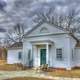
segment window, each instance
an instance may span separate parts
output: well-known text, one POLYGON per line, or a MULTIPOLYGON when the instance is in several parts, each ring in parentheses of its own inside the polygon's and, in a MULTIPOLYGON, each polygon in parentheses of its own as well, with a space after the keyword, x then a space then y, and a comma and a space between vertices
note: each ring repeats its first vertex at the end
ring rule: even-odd
POLYGON ((56 49, 56 59, 58 60, 62 60, 63 58, 62 53, 62 49, 60 48, 58 49, 56 49))
POLYGON ((46 27, 42 27, 44 28, 41 28, 40 33, 48 33, 48 29, 46 27))
POLYGON ((22 58, 22 52, 19 52, 18 57, 19 60, 23 59, 22 58))
POLYGON ((74 50, 72 48, 72 59, 73 61, 75 57, 74 53, 74 50))
POLYGON ((28 53, 28 58, 30 61, 31 55, 31 50, 29 50, 28 53))

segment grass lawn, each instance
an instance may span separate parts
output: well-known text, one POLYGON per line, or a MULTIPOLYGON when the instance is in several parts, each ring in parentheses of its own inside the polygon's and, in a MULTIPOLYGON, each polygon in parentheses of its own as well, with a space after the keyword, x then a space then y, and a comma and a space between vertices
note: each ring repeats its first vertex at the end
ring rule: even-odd
POLYGON ((59 70, 55 69, 51 70, 52 71, 47 73, 51 76, 66 77, 76 77, 80 78, 80 69, 76 69, 78 68, 74 69, 73 69, 69 71, 67 70, 59 70))
MULTIPOLYGON (((15 64, 2 64, 4 65, 0 65, 0 71, 13 71, 20 70, 18 71, 22 70, 22 66, 18 66, 15 64)), ((26 69, 27 69, 27 68, 26 67, 26 69)))
MULTIPOLYGON (((67 70, 65 70, 61 69, 63 70, 59 69, 52 69, 50 68, 48 72, 46 73, 50 76, 57 77, 55 76, 60 77, 76 77, 80 78, 80 67, 79 69, 77 68, 73 69, 69 71, 67 70)), ((17 66, 13 65, 6 64, 4 65, 0 65, 0 71, 9 71, 9 72, 18 70, 18 72, 19 70, 21 74, 22 73, 21 70, 22 72, 21 68, 20 70, 15 67, 17 66)), ((24 73, 25 75, 26 71, 30 73, 32 72, 30 71, 34 71, 31 73, 35 73, 36 76, 38 74, 34 72, 36 71, 34 70, 28 69, 25 71, 24 69, 24 73)), ((37 79, 32 79, 35 80, 37 79)), ((13 78, 12 80, 14 80, 13 78)), ((23 80, 25 80, 24 78, 23 80)), ((20 79, 19 78, 19 80, 20 80, 20 79)), ((22 79, 21 78, 21 80, 22 80, 22 79)), ((40 80, 41 80, 41 79, 40 78, 40 80)), ((43 78, 43 80, 44 80, 44 79, 43 78)))
POLYGON ((39 78, 27 77, 21 77, 17 78, 7 79, 4 80, 49 80, 51 79, 47 79, 39 78))

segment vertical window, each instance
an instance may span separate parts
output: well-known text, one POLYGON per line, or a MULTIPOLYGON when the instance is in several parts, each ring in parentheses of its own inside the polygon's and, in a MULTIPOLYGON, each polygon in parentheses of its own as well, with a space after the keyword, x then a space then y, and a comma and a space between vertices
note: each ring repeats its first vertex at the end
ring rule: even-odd
POLYGON ((74 60, 74 50, 72 48, 72 60, 74 60))
POLYGON ((19 60, 23 59, 22 58, 22 52, 19 52, 18 57, 19 60))
POLYGON ((56 49, 56 59, 58 60, 62 60, 63 58, 62 53, 62 49, 60 48, 58 49, 56 49))

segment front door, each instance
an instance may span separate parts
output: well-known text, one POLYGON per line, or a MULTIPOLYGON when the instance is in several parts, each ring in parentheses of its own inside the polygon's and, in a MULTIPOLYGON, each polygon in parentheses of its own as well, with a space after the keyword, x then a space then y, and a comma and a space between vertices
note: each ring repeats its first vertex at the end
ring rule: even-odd
POLYGON ((45 64, 46 64, 46 49, 40 49, 40 65, 45 64))

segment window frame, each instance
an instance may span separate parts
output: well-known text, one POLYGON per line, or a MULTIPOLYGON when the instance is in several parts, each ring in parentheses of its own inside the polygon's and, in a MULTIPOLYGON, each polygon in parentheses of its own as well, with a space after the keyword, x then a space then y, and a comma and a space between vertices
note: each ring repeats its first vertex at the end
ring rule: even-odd
POLYGON ((22 58, 22 52, 18 52, 18 60, 21 60, 22 58))
POLYGON ((58 61, 63 61, 63 48, 56 48, 56 60, 58 60, 58 61), (59 51, 58 50, 59 50, 59 51), (61 51, 60 50, 61 50, 61 51), (60 51, 60 52, 59 52, 60 51), (61 52, 61 53, 60 53, 61 52))
POLYGON ((76 60, 75 59, 75 49, 73 47, 72 52, 72 61, 76 60))

